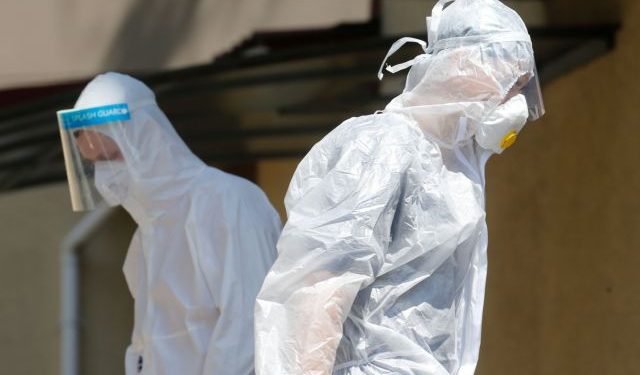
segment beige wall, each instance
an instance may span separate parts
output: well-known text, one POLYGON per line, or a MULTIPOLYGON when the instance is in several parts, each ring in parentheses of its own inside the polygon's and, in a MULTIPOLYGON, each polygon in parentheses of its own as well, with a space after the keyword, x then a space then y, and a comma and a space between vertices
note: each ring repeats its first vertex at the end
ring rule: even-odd
POLYGON ((286 220, 286 213, 284 205, 284 198, 292 176, 299 162, 299 159, 278 159, 276 160, 267 160, 258 163, 256 181, 268 196, 272 204, 278 211, 283 222, 286 220))
POLYGON ((136 225, 124 210, 120 209, 104 223, 82 250, 80 259, 81 301, 81 359, 80 368, 81 374, 94 375, 111 375, 124 373, 124 357, 126 348, 129 344, 133 325, 133 300, 127 287, 122 268, 129 243, 136 225))
POLYGON ((58 354, 59 322, 59 247, 64 236, 79 217, 70 212, 66 186, 55 185, 48 187, 0 195, 0 373, 16 375, 46 375, 58 373, 59 361, 58 354))
POLYGON ((174 1, 138 0, 35 1, 5 0, 0 3, 0 44, 5 52, 0 60, 0 85, 3 89, 82 80, 107 70, 149 72, 210 63, 213 58, 228 52, 256 32, 278 32, 291 30, 328 28, 343 22, 364 22, 370 18, 371 0, 254 0, 248 3, 214 0, 182 1, 177 8, 174 1), (142 19, 152 20, 147 22, 139 22, 142 19))
POLYGON ((490 266, 482 352, 478 374, 550 375, 555 374, 631 374, 640 371, 640 78, 636 72, 640 55, 640 2, 628 0, 623 6, 623 24, 616 51, 550 84, 544 89, 548 113, 542 122, 526 127, 519 143, 511 150, 491 161, 488 170, 488 218, 490 229, 490 266))
MULTIPOLYGON (((60 245, 64 237, 83 215, 71 213, 66 184, 58 184, 45 187, 0 195, 0 301, 0 373, 16 375, 59 375, 60 305, 60 245)), ((132 325, 132 301, 127 291, 121 270, 123 259, 133 227, 132 221, 121 211, 117 211, 108 220, 100 231, 84 247, 80 258, 81 270, 81 368, 83 374, 99 375, 104 374, 119 374, 123 372, 123 356, 132 325)))

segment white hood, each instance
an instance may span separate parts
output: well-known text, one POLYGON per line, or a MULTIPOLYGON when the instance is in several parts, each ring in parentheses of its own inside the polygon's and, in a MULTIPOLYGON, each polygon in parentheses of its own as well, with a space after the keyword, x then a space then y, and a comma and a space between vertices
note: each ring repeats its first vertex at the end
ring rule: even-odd
POLYGON ((197 176, 205 167, 204 163, 193 154, 178 135, 169 121, 157 105, 152 91, 141 82, 129 76, 116 73, 108 73, 98 76, 88 84, 75 104, 74 109, 90 108, 122 103, 128 104, 132 119, 122 126, 95 127, 95 129, 108 136, 116 142, 124 158, 124 164, 117 162, 96 162, 96 188, 110 204, 121 204, 139 221, 152 214, 150 210, 165 207, 182 194, 180 186, 197 176))
MULTIPOLYGON (((472 137, 476 130, 472 123, 478 123, 491 114, 502 102, 521 76, 535 73, 535 62, 531 42, 525 25, 517 13, 496 0, 458 0, 445 7, 447 1, 441 1, 428 19, 429 44, 424 53, 402 67, 411 66, 403 93, 390 102, 385 111, 408 113, 419 123, 422 129, 442 146, 450 148, 456 144, 472 137), (459 120, 464 117, 469 120, 469 126, 461 132, 459 120)), ((407 41, 401 41, 391 49, 396 50, 407 41)), ((389 71, 396 72, 399 68, 389 67, 389 71)))

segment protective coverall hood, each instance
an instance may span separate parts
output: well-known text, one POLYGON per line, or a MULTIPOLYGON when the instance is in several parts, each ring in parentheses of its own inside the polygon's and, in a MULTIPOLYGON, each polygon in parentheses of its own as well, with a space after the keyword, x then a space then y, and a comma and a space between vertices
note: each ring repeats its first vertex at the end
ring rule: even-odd
POLYGON ((408 38, 401 39, 392 48, 387 58, 406 42, 422 43, 425 53, 406 63, 386 69, 394 73, 411 65, 403 93, 390 102, 385 110, 406 113, 415 118, 423 130, 443 146, 451 148, 457 143, 465 141, 475 135, 479 128, 510 96, 520 92, 524 87, 516 87, 525 79, 524 84, 532 89, 526 91, 531 120, 537 119, 544 111, 539 89, 532 45, 526 27, 516 12, 495 0, 459 0, 439 2, 428 20, 429 45, 419 40, 408 38), (465 118, 464 129, 460 129, 461 118, 465 118))
POLYGON ((115 161, 111 160, 95 162, 95 184, 97 189, 110 205, 122 205, 138 221, 142 221, 154 215, 154 210, 158 210, 171 204, 171 197, 179 196, 180 188, 206 167, 188 148, 180 138, 167 118, 157 105, 152 91, 141 82, 129 76, 117 73, 108 73, 95 77, 85 88, 74 106, 75 110, 127 103, 132 117, 125 126, 97 126, 92 129, 106 135, 116 143, 122 155, 122 160, 115 161))

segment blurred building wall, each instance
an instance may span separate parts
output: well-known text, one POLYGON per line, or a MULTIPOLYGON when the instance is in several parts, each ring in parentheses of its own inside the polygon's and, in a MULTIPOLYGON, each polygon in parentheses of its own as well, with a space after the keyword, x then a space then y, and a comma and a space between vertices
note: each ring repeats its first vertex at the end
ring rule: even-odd
POLYGON ((35 374, 48 375, 58 374, 59 360, 58 352, 59 328, 59 248, 63 238, 79 218, 69 210, 69 206, 66 185, 56 185, 0 195, 0 374, 29 375, 35 374))
POLYGON ((488 165, 487 206, 490 236, 488 290, 479 375, 626 374, 637 373, 640 366, 640 225, 640 76, 635 73, 640 56, 640 2, 627 0, 623 5, 623 27, 618 36, 618 46, 613 52, 582 68, 547 85, 544 90, 548 114, 541 122, 526 126, 519 142, 502 156, 493 158, 488 165))
MULTIPOLYGON (((83 215, 71 213, 66 184, 56 184, 45 187, 0 195, 0 314, 0 373, 19 375, 58 375, 60 366, 60 246, 63 239, 83 215)), ((79 258, 80 263, 81 305, 80 309, 81 373, 95 375, 123 373, 124 352, 129 341, 133 318, 132 302, 121 270, 128 243, 134 227, 133 223, 123 211, 117 210, 104 224, 101 230, 84 245, 79 258)))
POLYGON ((108 70, 135 72, 148 72, 208 63, 218 56, 229 51, 254 33, 303 29, 326 28, 347 22, 364 22, 370 18, 371 0, 322 0, 261 0, 239 1, 209 0, 184 0, 177 3, 171 0, 118 0, 105 2, 100 0, 70 1, 59 0, 39 1, 4 0, 0 5, 0 44, 6 52, 0 60, 0 88, 16 88, 80 80, 108 70))
POLYGON ((257 170, 257 181, 265 192, 273 205, 278 211, 284 224, 286 217, 286 213, 284 203, 285 194, 288 188, 292 176, 299 162, 299 159, 278 159, 259 162, 257 170))
POLYGON ((133 300, 127 287, 122 268, 131 238, 136 225, 123 209, 117 209, 81 250, 80 267, 80 374, 101 375, 123 374, 125 350, 130 343, 133 322, 133 300))

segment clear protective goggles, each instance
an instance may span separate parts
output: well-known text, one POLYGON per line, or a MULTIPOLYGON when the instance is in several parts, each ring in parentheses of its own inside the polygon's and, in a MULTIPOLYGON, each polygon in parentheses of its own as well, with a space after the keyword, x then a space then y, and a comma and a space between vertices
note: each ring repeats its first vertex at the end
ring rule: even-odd
POLYGON ((131 114, 127 104, 123 103, 90 108, 74 110, 62 110, 57 112, 58 121, 72 207, 73 211, 85 211, 94 209, 99 202, 103 201, 102 195, 96 190, 95 180, 96 162, 105 167, 113 166, 116 170, 116 164, 125 163, 117 143, 106 134, 114 134, 111 128, 119 129, 131 120, 131 114))

